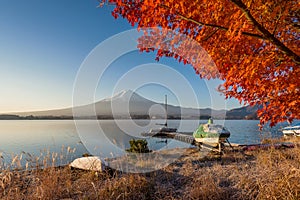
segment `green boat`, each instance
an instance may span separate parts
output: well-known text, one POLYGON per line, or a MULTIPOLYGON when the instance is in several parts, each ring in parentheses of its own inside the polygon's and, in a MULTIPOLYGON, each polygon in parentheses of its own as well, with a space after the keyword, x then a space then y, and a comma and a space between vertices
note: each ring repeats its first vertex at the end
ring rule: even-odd
POLYGON ((194 131, 193 136, 197 142, 202 143, 210 144, 211 146, 216 147, 221 143, 223 143, 230 137, 230 133, 224 126, 216 124, 213 124, 213 120, 211 119, 209 119, 207 124, 200 124, 198 128, 194 131))

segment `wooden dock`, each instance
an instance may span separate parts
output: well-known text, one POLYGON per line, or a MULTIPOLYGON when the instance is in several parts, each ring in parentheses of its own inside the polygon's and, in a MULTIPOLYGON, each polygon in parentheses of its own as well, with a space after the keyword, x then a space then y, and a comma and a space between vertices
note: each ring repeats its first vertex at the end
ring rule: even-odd
POLYGON ((179 141, 193 145, 194 145, 200 148, 201 149, 206 149, 210 151, 215 151, 219 153, 222 151, 221 144, 217 144, 219 145, 217 147, 209 143, 205 143, 197 142, 194 138, 192 134, 192 132, 145 132, 140 134, 145 137, 169 138, 172 139, 179 141))
MULTIPOLYGON (((146 137, 169 138, 183 142, 200 147, 202 149, 216 150, 215 147, 208 143, 201 143, 196 141, 193 136, 191 132, 145 132, 140 134, 145 137, 146 137)), ((250 151, 255 150, 262 149, 277 148, 275 149, 282 148, 293 148, 298 145, 291 142, 281 142, 273 144, 230 144, 228 140, 226 144, 223 145, 228 146, 232 148, 240 148, 244 151, 250 151)), ((222 151, 221 146, 221 144, 219 144, 219 148, 217 151, 221 152, 222 151)))
POLYGON ((146 137, 150 137, 167 138, 174 139, 179 141, 194 145, 199 145, 199 143, 195 141, 194 137, 193 137, 191 132, 144 132, 146 133, 141 133, 142 136, 146 137))

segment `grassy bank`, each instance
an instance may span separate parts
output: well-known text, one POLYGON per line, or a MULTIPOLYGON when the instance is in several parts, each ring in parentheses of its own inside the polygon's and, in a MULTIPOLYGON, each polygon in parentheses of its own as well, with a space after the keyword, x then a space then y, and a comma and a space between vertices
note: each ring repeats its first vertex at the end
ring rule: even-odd
POLYGON ((112 172, 114 173, 99 173, 77 170, 72 170, 67 167, 50 167, 46 169, 40 169, 21 171, 12 171, 8 169, 2 170, 0 174, 0 199, 300 199, 300 148, 296 147, 291 149, 274 149, 250 151, 245 152, 240 150, 234 151, 228 150, 222 157, 222 159, 217 159, 213 156, 209 156, 205 158, 200 158, 196 149, 187 149, 181 158, 167 167, 147 174, 135 174, 112 172))

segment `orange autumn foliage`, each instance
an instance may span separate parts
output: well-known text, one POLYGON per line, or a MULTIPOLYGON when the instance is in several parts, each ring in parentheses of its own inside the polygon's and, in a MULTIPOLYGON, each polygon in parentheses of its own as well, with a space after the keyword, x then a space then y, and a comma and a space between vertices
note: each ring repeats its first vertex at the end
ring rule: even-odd
POLYGON ((191 64, 199 75, 204 78, 218 78, 224 80, 224 84, 220 86, 219 90, 224 93, 226 98, 235 98, 246 105, 259 105, 261 109, 257 112, 262 125, 269 121, 271 126, 279 122, 287 120, 300 119, 300 40, 300 1, 296 0, 178 0, 108 0, 116 5, 112 13, 115 18, 122 17, 127 19, 129 23, 136 26, 140 29, 150 27, 161 27, 152 31, 144 30, 144 35, 139 40, 139 47, 141 51, 157 51, 157 61, 161 56, 173 57, 179 61, 191 64), (216 67, 214 67, 200 58, 194 41, 208 52, 216 67), (194 42, 182 42, 182 34, 194 42), (176 33, 171 35, 163 30, 172 30, 176 33))

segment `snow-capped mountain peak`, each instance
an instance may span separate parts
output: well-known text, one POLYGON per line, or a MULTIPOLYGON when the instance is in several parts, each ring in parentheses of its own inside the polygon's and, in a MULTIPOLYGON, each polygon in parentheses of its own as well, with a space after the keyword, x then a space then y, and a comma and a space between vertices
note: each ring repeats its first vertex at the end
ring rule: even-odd
POLYGON ((134 101, 148 101, 148 100, 144 98, 135 92, 131 90, 123 90, 119 92, 112 96, 112 97, 104 99, 103 101, 121 101, 125 102, 134 101))

